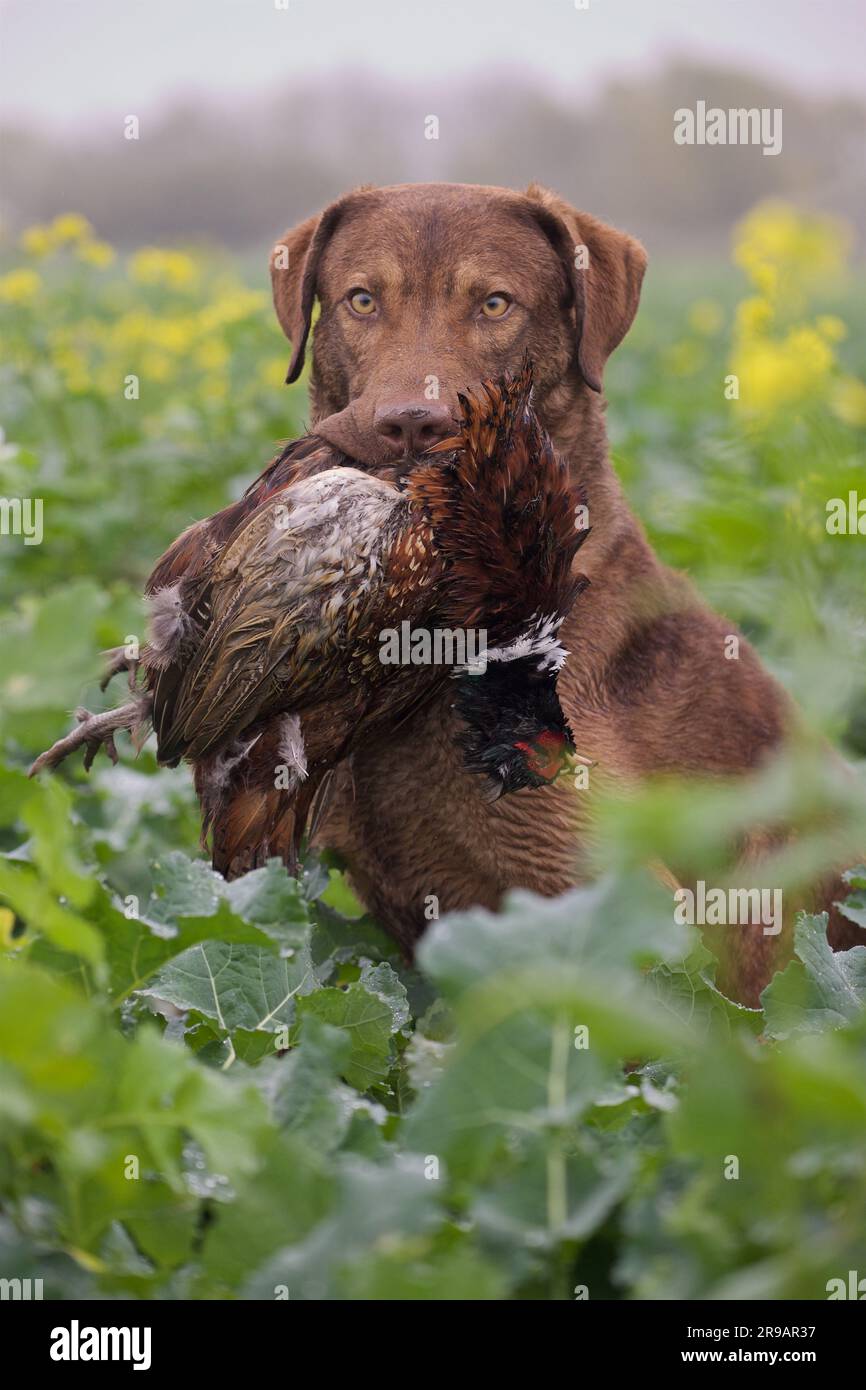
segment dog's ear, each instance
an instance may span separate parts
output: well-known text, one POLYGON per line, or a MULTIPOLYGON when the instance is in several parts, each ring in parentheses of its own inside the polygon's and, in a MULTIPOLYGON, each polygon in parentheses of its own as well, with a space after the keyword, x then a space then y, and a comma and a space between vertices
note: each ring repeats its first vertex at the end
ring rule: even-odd
POLYGON ((594 391, 601 392, 604 366, 608 357, 623 339, 636 314, 647 258, 645 250, 637 240, 574 208, 561 197, 538 184, 531 184, 526 191, 538 219, 563 261, 574 291, 576 330, 578 337, 578 364, 585 381, 594 391))
POLYGON ((305 312, 303 305, 303 290, 304 272, 315 233, 322 214, 317 214, 286 232, 273 247, 270 256, 270 273, 274 306, 280 326, 292 345, 293 350, 286 380, 288 384, 296 380, 303 366, 306 341, 309 332, 312 306, 305 312))
POLYGON ((353 195, 348 195, 288 231, 273 247, 270 258, 270 270, 274 305, 279 322, 293 349, 286 382, 294 383, 303 368, 305 350, 310 328, 316 292, 316 281, 321 255, 353 195))

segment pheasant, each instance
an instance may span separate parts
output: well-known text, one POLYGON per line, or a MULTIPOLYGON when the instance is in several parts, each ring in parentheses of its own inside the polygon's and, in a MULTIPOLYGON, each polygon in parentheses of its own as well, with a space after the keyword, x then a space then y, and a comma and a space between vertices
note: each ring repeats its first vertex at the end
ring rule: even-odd
POLYGON ((288 446, 238 502, 183 532, 157 564, 146 586, 150 609, 148 641, 138 667, 116 654, 104 681, 128 664, 131 701, 101 715, 78 711, 78 727, 35 761, 30 775, 84 746, 87 768, 101 745, 116 762, 115 731, 128 728, 139 745, 152 725, 161 764, 191 762, 215 869, 232 878, 278 855, 294 871, 303 834, 326 800, 330 773, 372 729, 407 718, 453 677, 454 704, 464 726, 457 738, 468 770, 484 775, 489 797, 543 785, 557 775, 574 743, 557 698, 555 681, 566 656, 557 636, 562 622, 587 580, 573 572, 573 559, 588 533, 575 522, 581 500, 531 408, 531 366, 462 397, 458 433, 406 467, 396 484, 364 472, 313 435, 288 446), (486 632, 479 674, 465 665, 387 665, 382 659, 382 638, 403 624, 415 631, 486 632))

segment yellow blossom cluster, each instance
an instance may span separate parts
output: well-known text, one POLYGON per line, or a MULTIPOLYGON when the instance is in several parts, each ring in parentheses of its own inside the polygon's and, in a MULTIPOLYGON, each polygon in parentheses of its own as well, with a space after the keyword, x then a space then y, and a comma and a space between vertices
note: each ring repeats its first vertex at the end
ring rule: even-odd
POLYGON ((12 359, 21 371, 38 373, 40 382, 55 379, 60 389, 72 396, 90 393, 106 399, 123 400, 125 385, 134 376, 142 393, 158 391, 163 400, 177 399, 192 408, 199 402, 220 404, 241 385, 278 388, 285 374, 285 360, 276 355, 281 336, 269 313, 266 291, 248 289, 218 252, 198 252, 153 246, 138 249, 111 274, 76 283, 75 265, 105 269, 118 261, 116 250, 96 237, 87 218, 69 213, 25 230, 19 241, 26 260, 0 276, 0 296, 12 359), (235 349, 240 335, 246 335, 244 352, 235 349))
POLYGON ((38 273, 29 268, 17 268, 0 277, 0 302, 12 305, 26 305, 35 300, 42 287, 42 280, 38 273))
POLYGON ((736 227, 733 256, 752 284, 753 293, 741 301, 736 312, 730 370, 737 380, 739 406, 752 418, 776 419, 779 413, 824 401, 849 424, 866 424, 866 388, 855 379, 841 375, 835 346, 846 337, 846 326, 838 316, 826 314, 809 315, 809 306, 816 296, 837 289, 846 264, 851 238, 847 227, 834 218, 803 213, 784 203, 774 201, 760 204, 736 227))
POLYGON ((156 247, 147 247, 139 250, 130 258, 129 271, 131 278, 137 283, 179 290, 196 287, 199 282, 199 267, 193 258, 184 252, 156 247))
POLYGON ((116 258, 115 249, 95 236, 92 226, 86 218, 76 212, 58 215, 50 224, 38 224, 26 229, 21 238, 21 246, 27 255, 36 259, 43 259, 61 251, 69 251, 79 260, 100 269, 110 266, 116 258))

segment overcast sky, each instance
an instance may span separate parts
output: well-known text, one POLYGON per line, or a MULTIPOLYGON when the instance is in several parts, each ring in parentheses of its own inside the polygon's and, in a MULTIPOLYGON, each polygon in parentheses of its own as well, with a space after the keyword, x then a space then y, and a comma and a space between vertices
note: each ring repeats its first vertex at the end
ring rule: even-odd
POLYGON ((198 95, 229 102, 267 94, 269 89, 333 69, 379 73, 386 82, 401 79, 420 84, 479 70, 488 76, 517 67, 541 74, 547 83, 574 97, 592 94, 607 77, 645 70, 671 55, 700 56, 780 76, 811 92, 863 94, 866 57, 864 0, 591 0, 584 11, 572 0, 287 0, 287 9, 276 8, 283 0, 0 0, 3 32, 0 113, 52 128, 94 126, 126 114, 150 115, 182 96, 198 95))

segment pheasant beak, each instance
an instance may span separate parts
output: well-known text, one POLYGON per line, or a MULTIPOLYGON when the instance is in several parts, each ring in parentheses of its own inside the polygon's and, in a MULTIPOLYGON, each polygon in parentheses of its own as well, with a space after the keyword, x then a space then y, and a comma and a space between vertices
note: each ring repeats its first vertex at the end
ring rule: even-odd
POLYGON ((518 741, 513 746, 522 752, 531 771, 544 780, 549 782, 554 780, 566 765, 567 743, 565 736, 552 730, 543 730, 533 743, 518 741))

